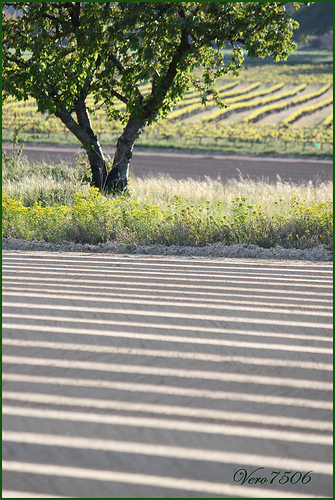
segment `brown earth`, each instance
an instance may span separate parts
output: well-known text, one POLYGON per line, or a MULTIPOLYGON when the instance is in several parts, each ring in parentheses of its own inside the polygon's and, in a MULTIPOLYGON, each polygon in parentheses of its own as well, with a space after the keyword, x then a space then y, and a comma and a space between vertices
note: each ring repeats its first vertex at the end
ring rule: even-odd
MULTIPOLYGON (((188 178, 204 179, 208 177, 212 179, 220 178, 224 182, 230 179, 249 178, 253 180, 263 179, 269 182, 276 182, 279 176, 283 181, 297 183, 312 181, 313 183, 329 181, 333 179, 333 163, 330 159, 296 158, 287 158, 283 157, 277 158, 232 155, 228 155, 218 152, 205 151, 195 152, 188 151, 184 152, 173 152, 160 149, 153 149, 135 148, 131 162, 131 174, 141 177, 155 176, 161 173, 169 175, 177 180, 188 178)), ((63 146, 41 144, 24 146, 24 154, 31 160, 37 161, 46 160, 56 163, 61 159, 74 164, 77 153, 81 151, 79 147, 73 146, 63 146)), ((2 148, 11 152, 12 146, 5 142, 2 148)), ((113 154, 113 148, 104 147, 104 151, 109 154, 113 154)))

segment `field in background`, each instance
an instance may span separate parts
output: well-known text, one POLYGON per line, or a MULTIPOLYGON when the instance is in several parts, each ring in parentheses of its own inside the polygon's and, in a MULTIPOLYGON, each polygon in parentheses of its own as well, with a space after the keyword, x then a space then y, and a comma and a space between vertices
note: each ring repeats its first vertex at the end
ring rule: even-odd
MULTIPOLYGON (((189 91, 180 102, 176 104, 166 119, 151 127, 146 128, 136 144, 140 146, 153 146, 173 148, 206 149, 253 154, 307 155, 332 156, 333 132, 333 84, 332 66, 327 57, 331 53, 319 54, 319 63, 316 56, 310 51, 309 64, 304 63, 308 58, 308 53, 302 52, 293 59, 299 64, 266 64, 260 65, 248 62, 240 77, 228 77, 217 82, 216 87, 221 97, 228 107, 221 109, 213 101, 209 101, 206 107, 201 104, 199 92, 189 91)), ((35 101, 18 102, 9 100, 3 107, 3 140, 7 141, 12 139, 15 128, 22 127, 21 138, 25 141, 45 142, 61 144, 77 144, 76 139, 68 132, 57 118, 47 115, 39 115, 35 101)), ((108 122, 103 103, 94 108, 92 99, 89 103, 94 111, 92 118, 93 127, 102 145, 114 145, 122 130, 122 125, 118 122, 108 122)), ((142 84, 141 89, 144 94, 149 92, 150 84, 142 84)))
MULTIPOLYGON (((125 195, 112 198, 102 196, 88 184, 90 179, 85 160, 79 159, 77 170, 65 165, 31 164, 22 157, 19 148, 13 158, 3 157, 3 236, 54 242, 69 241, 88 243, 121 242, 133 245, 144 244, 186 245, 201 246, 217 242, 229 245, 237 243, 255 244, 267 248, 280 245, 286 248, 311 248, 321 243, 332 249, 332 181, 315 185, 311 182, 299 185, 279 181, 274 185, 243 180, 224 183, 217 181, 178 181, 162 176, 156 179, 132 178, 125 195)), ((331 61, 310 59, 308 64, 296 55, 300 64, 248 64, 239 78, 227 78, 217 83, 217 89, 228 107, 220 110, 213 101, 205 109, 200 103, 200 96, 195 92, 189 92, 174 108, 166 119, 154 126, 146 129, 137 142, 141 146, 156 146, 172 148, 208 149, 252 155, 263 154, 331 156, 333 139, 332 92, 333 77, 331 61)), ((38 115, 36 105, 32 100, 22 103, 8 100, 3 109, 3 140, 9 141, 21 127, 20 135, 23 141, 76 144, 74 137, 65 131, 60 122, 52 116, 38 115)), ((102 102, 92 119, 94 129, 103 145, 114 145, 122 129, 118 122, 107 123, 102 102)), ((149 84, 142 84, 142 92, 149 92, 149 84)))

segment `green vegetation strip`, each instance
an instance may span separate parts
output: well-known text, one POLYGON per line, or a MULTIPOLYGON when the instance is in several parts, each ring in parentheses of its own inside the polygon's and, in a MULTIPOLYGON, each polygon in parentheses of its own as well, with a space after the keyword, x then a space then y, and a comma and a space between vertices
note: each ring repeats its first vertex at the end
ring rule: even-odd
POLYGON ((58 243, 68 241, 95 244, 108 242, 107 241, 138 244, 193 245, 202 246, 220 241, 226 245, 241 243, 255 244, 265 248, 280 245, 285 248, 309 248, 318 243, 331 247, 332 237, 332 201, 306 206, 300 196, 292 197, 290 209, 286 214, 281 213, 281 200, 273 201, 278 210, 271 218, 264 210, 262 204, 255 206, 249 205, 247 197, 237 197, 232 200, 229 215, 222 208, 222 203, 214 207, 209 203, 196 205, 187 205, 179 195, 175 195, 175 201, 164 210, 149 204, 142 205, 135 200, 124 197, 109 199, 99 195, 97 188, 91 188, 86 196, 80 192, 73 194, 73 207, 68 207, 63 205, 43 207, 40 201, 31 207, 25 207, 21 202, 3 195, 2 211, 3 217, 3 237, 42 240, 58 243))
POLYGON ((4 165, 3 200, 2 205, 2 237, 18 238, 56 243, 67 241, 95 244, 109 242, 132 244, 152 244, 202 246, 219 242, 225 245, 240 243, 253 244, 266 248, 279 245, 285 248, 310 248, 321 243, 332 249, 333 205, 331 200, 332 182, 316 187, 310 184, 298 187, 279 182, 274 187, 262 182, 241 181, 224 185, 218 181, 178 181, 165 177, 157 179, 132 179, 126 195, 113 198, 101 196, 96 188, 90 188, 86 181, 84 168, 79 172, 72 168, 60 165, 53 167, 46 165, 30 166, 17 159, 10 165, 7 159, 4 165))

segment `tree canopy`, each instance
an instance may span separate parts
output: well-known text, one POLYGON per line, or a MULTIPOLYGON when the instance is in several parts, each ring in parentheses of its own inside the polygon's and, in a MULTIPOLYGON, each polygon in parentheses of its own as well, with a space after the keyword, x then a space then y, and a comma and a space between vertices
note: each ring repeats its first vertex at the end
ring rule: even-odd
MULTIPOLYGON (((39 111, 56 115, 77 138, 86 149, 92 170, 94 184, 102 190, 123 189, 127 182, 129 163, 135 141, 142 129, 168 113, 172 107, 192 85, 200 91, 204 104, 211 95, 221 106, 223 104, 213 86, 216 79, 230 73, 237 75, 242 68, 244 49, 250 58, 270 56, 276 61, 286 59, 295 48, 292 38, 293 31, 298 25, 288 14, 283 2, 56 2, 6 2, 2 4, 20 11, 20 15, 10 17, 3 12, 3 97, 13 96, 20 100, 32 97, 36 99, 39 111), (117 119, 123 122, 124 130, 117 144, 112 170, 108 173, 102 151, 92 128, 86 99, 93 94, 96 105, 103 105, 111 120, 117 119), (232 57, 227 62, 221 49, 228 42, 232 45, 232 57), (139 84, 150 81, 151 89, 146 96, 139 91, 139 84), (126 111, 121 111, 115 102, 123 102, 126 111)), ((301 3, 293 2, 293 7, 298 9, 301 3)))

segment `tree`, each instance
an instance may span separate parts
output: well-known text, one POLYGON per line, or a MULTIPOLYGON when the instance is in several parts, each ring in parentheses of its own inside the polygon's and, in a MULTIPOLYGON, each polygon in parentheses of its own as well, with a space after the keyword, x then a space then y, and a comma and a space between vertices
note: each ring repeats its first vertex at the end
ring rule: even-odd
MULTIPOLYGON (((191 85, 201 91, 203 104, 212 96, 220 106, 224 106, 213 86, 216 79, 230 72, 237 76, 242 67, 244 47, 251 58, 271 56, 277 61, 285 59, 296 48, 291 38, 297 23, 288 16, 284 2, 148 2, 141 3, 122 2, 3 2, 4 7, 12 8, 20 15, 10 16, 3 12, 3 98, 13 96, 19 100, 33 97, 37 102, 39 111, 56 115, 75 136, 87 151, 94 185, 107 192, 123 190, 127 184, 129 165, 134 144, 144 127, 165 116, 191 85), (93 95, 95 104, 104 105, 109 118, 123 121, 124 129, 117 143, 112 169, 108 172, 102 149, 92 128, 87 100, 88 95, 93 95), (224 47, 228 40, 232 47, 232 59, 227 64, 219 47, 224 47), (151 89, 147 96, 140 92, 139 84, 150 81, 151 89), (121 101, 127 108, 122 113, 114 102, 121 101)), ((294 2, 296 10, 301 4, 294 2)))

